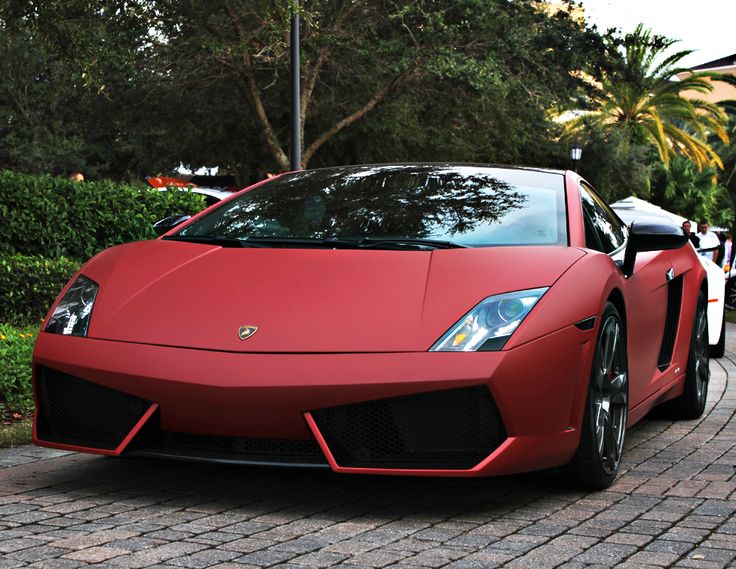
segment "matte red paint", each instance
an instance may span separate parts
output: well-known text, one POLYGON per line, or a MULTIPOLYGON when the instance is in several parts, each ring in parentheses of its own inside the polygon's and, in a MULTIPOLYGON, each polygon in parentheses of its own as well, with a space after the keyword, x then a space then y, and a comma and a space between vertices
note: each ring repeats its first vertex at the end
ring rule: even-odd
MULTIPOLYGON (((333 353, 426 351, 456 321, 481 300, 496 293, 551 286, 568 267, 586 254, 581 250, 564 247, 504 247, 422 251, 290 249, 239 249, 170 241, 150 241, 110 248, 85 269, 85 275, 105 287, 97 299, 89 328, 89 338, 240 352, 333 353), (243 342, 236 334, 242 325, 260 325, 258 333, 243 342)), ((570 319, 557 325, 574 324, 570 319)))
MULTIPOLYGON (((156 402, 163 430, 239 437, 297 439, 316 438, 334 471, 385 474, 474 476, 512 473, 563 464, 571 459, 577 446, 599 319, 591 330, 579 330, 574 323, 600 314, 607 300, 617 292, 622 297, 629 358, 630 404, 629 424, 633 424, 658 402, 681 393, 697 293, 706 276, 692 248, 639 255, 633 277, 626 279, 609 256, 585 248, 577 174, 565 173, 569 247, 507 247, 424 251, 228 249, 199 244, 158 241, 122 245, 99 254, 81 271, 101 285, 87 339, 40 333, 33 362, 156 402), (498 406, 510 438, 474 468, 462 471, 346 468, 336 464, 309 413, 323 407, 469 385, 488 385, 498 406), (551 286, 501 352, 431 353, 426 350, 469 309, 493 293, 551 286), (665 272, 671 267, 684 278, 682 317, 671 366, 663 373, 656 369, 656 361, 662 339, 666 294, 665 272), (260 325, 259 333, 244 342, 237 338, 237 329, 244 324, 260 325)), ((36 438, 37 445, 56 446, 36 438)))

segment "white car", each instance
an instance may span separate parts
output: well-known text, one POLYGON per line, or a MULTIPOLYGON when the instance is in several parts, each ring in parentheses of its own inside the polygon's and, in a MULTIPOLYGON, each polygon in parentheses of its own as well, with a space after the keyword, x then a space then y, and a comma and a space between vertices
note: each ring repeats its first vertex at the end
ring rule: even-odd
MULTIPOLYGON (((710 351, 711 357, 722 357, 725 349, 725 314, 726 280, 722 268, 708 258, 699 255, 699 260, 707 272, 708 292, 708 328, 710 351)), ((660 212, 648 207, 620 206, 618 202, 611 205, 617 215, 627 224, 637 221, 669 221, 677 226, 677 216, 659 208, 660 212)), ((733 291, 734 299, 736 302, 736 271, 732 271, 734 278, 733 291)))
MULTIPOLYGON (((177 188, 184 191, 190 191, 204 196, 206 207, 209 207, 232 195, 232 192, 225 191, 216 189, 193 186, 189 187, 181 188, 177 188)), ((161 191, 166 191, 172 189, 172 186, 167 187, 157 188, 161 191)))

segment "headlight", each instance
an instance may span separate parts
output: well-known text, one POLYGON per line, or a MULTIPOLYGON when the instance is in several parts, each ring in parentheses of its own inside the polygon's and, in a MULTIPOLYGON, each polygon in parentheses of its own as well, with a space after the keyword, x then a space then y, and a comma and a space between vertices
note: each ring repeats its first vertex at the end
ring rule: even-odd
POLYGON ((430 348, 430 351, 494 351, 502 349, 506 342, 538 301, 549 288, 541 288, 509 293, 488 297, 477 305, 461 319, 430 348))
POLYGON ((80 275, 66 292, 57 305, 46 327, 45 332, 65 335, 86 336, 93 307, 99 286, 89 279, 80 275))

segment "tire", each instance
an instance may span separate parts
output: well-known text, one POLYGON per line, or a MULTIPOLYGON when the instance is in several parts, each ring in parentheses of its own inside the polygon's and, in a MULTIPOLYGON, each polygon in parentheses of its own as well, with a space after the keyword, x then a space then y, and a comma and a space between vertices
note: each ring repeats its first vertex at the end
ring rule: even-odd
POLYGON ((690 420, 699 418, 703 413, 707 399, 708 383, 710 374, 709 369, 709 354, 707 316, 707 302, 702 290, 698 296, 692 330, 685 381, 684 391, 682 395, 671 402, 671 408, 676 418, 690 420))
POLYGON ((711 358, 720 358, 724 356, 725 350, 725 332, 726 328, 725 313, 725 305, 722 319, 721 330, 718 342, 714 345, 710 347, 710 352, 709 354, 711 358))
POLYGON ((725 307, 731 310, 736 310, 736 277, 727 280, 725 288, 725 307))
POLYGON ((595 347, 579 445, 574 458, 566 469, 575 486, 596 490, 604 489, 610 486, 618 473, 622 456, 628 415, 628 380, 626 338, 622 321, 616 307, 610 301, 604 308, 595 347))

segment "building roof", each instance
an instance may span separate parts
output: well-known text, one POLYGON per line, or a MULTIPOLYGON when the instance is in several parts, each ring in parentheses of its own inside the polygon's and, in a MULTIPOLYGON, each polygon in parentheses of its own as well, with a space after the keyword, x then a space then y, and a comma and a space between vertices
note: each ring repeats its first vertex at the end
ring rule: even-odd
POLYGON ((692 67, 691 69, 695 71, 700 70, 712 69, 716 68, 725 67, 736 66, 736 53, 731 55, 715 60, 692 67))

